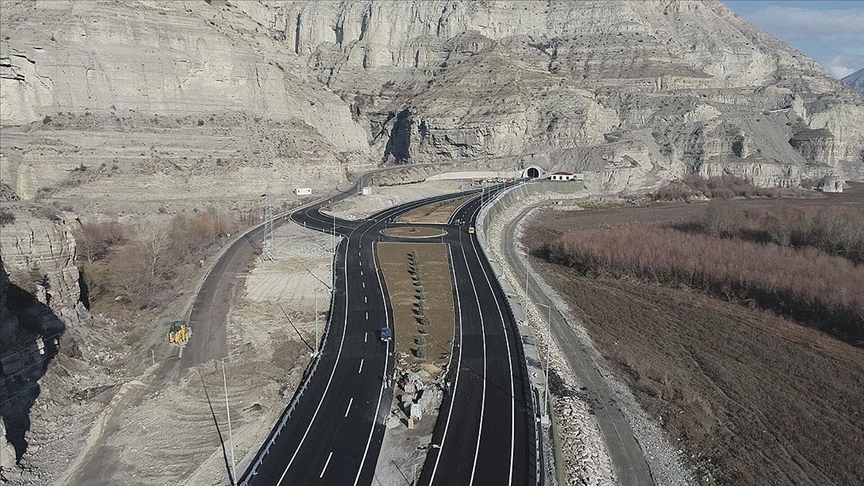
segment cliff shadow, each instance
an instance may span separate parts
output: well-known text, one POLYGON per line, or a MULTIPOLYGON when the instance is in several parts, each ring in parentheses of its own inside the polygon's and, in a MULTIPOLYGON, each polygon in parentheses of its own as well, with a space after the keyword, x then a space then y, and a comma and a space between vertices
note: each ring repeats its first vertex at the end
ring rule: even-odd
MULTIPOLYGON (((413 122, 411 113, 407 108, 396 114, 385 148, 384 157, 385 161, 391 158, 397 163, 405 163, 410 157, 411 130, 413 122)), ((393 120, 392 114, 387 121, 393 120)))
POLYGON ((45 374, 50 363, 57 355, 66 326, 51 308, 39 301, 35 294, 38 286, 47 287, 48 281, 47 276, 36 271, 14 275, 11 279, 0 257, 0 337, 0 416, 6 428, 6 440, 13 446, 16 456, 16 463, 20 463, 28 446, 26 435, 31 425, 30 412, 41 391, 39 381, 45 374))

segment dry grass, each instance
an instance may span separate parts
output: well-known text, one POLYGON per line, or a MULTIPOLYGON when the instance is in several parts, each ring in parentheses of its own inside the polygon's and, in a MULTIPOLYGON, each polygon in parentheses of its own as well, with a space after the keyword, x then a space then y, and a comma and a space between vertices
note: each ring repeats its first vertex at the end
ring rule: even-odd
POLYGON ((453 213, 458 207, 473 196, 466 196, 455 198, 426 205, 404 214, 396 221, 406 223, 417 223, 446 224, 453 213))
POLYGON ((441 367, 449 359, 455 326, 455 313, 450 272, 445 270, 450 268, 446 246, 442 244, 382 243, 378 246, 378 256, 393 311, 395 349, 403 369, 407 367, 416 371, 424 363, 432 363, 441 367), (426 326, 427 356, 426 360, 415 357, 412 351, 415 347, 414 339, 419 336, 418 330, 419 326, 414 311, 416 296, 409 268, 409 253, 416 251, 426 299, 426 310, 432 324, 426 326))
POLYGON ((399 227, 397 228, 389 228, 382 231, 384 235, 393 237, 412 238, 432 238, 446 235, 445 231, 437 228, 423 227, 399 227))
POLYGON ((596 346, 612 364, 617 375, 628 383, 642 406, 670 434, 673 443, 683 440, 704 484, 784 486, 789 485, 852 485, 864 482, 864 417, 859 406, 864 402, 864 352, 818 332, 764 313, 679 290, 641 283, 580 277, 563 267, 545 263, 540 271, 562 294, 586 326, 596 346))

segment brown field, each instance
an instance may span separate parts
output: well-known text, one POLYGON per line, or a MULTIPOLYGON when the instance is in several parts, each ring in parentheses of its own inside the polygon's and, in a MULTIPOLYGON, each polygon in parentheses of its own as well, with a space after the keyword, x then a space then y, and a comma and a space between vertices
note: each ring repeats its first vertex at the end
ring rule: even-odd
POLYGON ((432 238, 446 235, 446 231, 438 228, 422 227, 399 227, 397 228, 389 228, 381 231, 382 234, 393 237, 410 238, 432 238))
POLYGON ((425 223, 446 224, 454 211, 462 204, 473 196, 462 197, 451 199, 426 205, 404 214, 396 220, 397 222, 406 223, 425 223))
POLYGON ((395 348, 398 359, 406 361, 400 366, 416 371, 424 363, 432 363, 440 367, 449 360, 455 325, 455 313, 450 272, 441 270, 450 268, 446 244, 379 243, 378 248, 378 256, 393 310, 395 348), (431 324, 427 326, 427 356, 425 360, 415 357, 412 351, 419 326, 413 311, 416 297, 409 268, 409 254, 413 251, 417 252, 421 278, 426 296, 426 307, 431 324))
MULTIPOLYGON (((555 238, 575 229, 604 228, 621 224, 649 222, 666 223, 684 223, 703 218, 706 208, 710 205, 719 203, 645 202, 635 206, 631 204, 611 206, 600 204, 592 204, 596 209, 581 211, 545 211, 538 216, 532 230, 542 232, 535 236, 544 241, 551 241, 555 238)), ((864 212, 864 184, 849 184, 844 194, 826 194, 810 199, 740 199, 724 201, 719 204, 741 211, 767 209, 793 205, 803 207, 821 207, 828 204, 860 209, 864 212)))
MULTIPOLYGON (((646 411, 664 427, 674 444, 682 441, 703 484, 795 485, 864 485, 864 350, 768 313, 704 296, 695 292, 632 280, 582 277, 570 268, 534 259, 534 265, 562 295, 583 322, 600 352, 608 359, 617 376, 627 382, 646 411)), ((629 222, 686 222, 703 217, 706 204, 670 204, 573 212, 544 212, 526 228, 523 243, 535 252, 570 229, 590 227, 599 228, 629 222)), ((818 200, 794 200, 787 203, 804 205, 832 203, 864 208, 860 184, 847 193, 818 200)), ((727 202, 742 208, 770 208, 776 201, 736 200, 727 202)))

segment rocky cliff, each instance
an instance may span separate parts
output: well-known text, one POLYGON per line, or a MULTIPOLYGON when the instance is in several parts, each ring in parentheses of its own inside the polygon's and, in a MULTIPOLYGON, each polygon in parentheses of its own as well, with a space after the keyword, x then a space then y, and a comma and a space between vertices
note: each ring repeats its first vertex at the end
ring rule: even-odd
POLYGON ((0 180, 26 199, 48 194, 82 199, 121 193, 134 199, 205 198, 216 189, 226 198, 257 194, 270 183, 288 192, 295 185, 332 185, 344 180, 351 168, 363 163, 495 159, 515 166, 538 160, 553 169, 594 170, 606 189, 637 188, 688 172, 741 174, 763 185, 797 185, 802 177, 864 180, 864 99, 832 78, 807 57, 748 24, 716 0, 472 1, 217 1, 46 2, 3 0, 3 37, 0 41, 0 108, 4 130, 0 153, 0 180))
MULTIPOLYGON (((47 439, 58 434, 58 417, 51 412, 43 414, 58 400, 67 400, 71 391, 69 385, 79 380, 69 378, 70 369, 80 368, 82 363, 68 357, 75 355, 80 358, 75 336, 81 336, 87 330, 79 329, 90 323, 91 316, 80 301, 79 274, 74 264, 75 242, 71 234, 76 222, 70 215, 51 211, 51 219, 18 211, 15 222, 4 223, 0 232, 0 340, 2 347, 0 354, 0 414, 3 436, 0 440, 0 476, 30 476, 26 469, 15 469, 14 464, 24 465, 47 439), (66 363, 58 365, 57 360, 61 347, 66 352, 66 363), (52 367, 52 378, 46 377, 52 367)), ((87 374, 81 369, 77 369, 81 377, 87 374)))
POLYGON ((864 109, 862 99, 829 77, 812 60, 742 20, 717 1, 525 1, 287 2, 262 0, 239 5, 248 15, 279 33, 289 51, 306 60, 321 81, 352 102, 352 112, 369 119, 376 152, 395 161, 508 156, 516 163, 530 157, 560 169, 585 170, 566 154, 574 150, 591 155, 576 157, 601 172, 620 173, 620 163, 634 148, 642 154, 636 173, 622 178, 634 186, 693 170, 704 173, 731 172, 748 176, 763 185, 796 185, 802 176, 817 178, 831 174, 861 180, 864 109), (819 131, 821 139, 805 144, 789 142, 819 131))
POLYGON ((353 120, 346 104, 315 80, 298 57, 282 53, 284 47, 236 8, 197 1, 136 2, 66 1, 4 1, 0 10, 4 37, 0 41, 0 115, 3 131, 0 179, 27 200, 36 196, 39 191, 64 189, 69 197, 122 192, 135 198, 163 199, 180 194, 201 198, 213 192, 210 181, 238 180, 238 188, 222 186, 223 196, 247 192, 259 196, 270 181, 284 181, 289 193, 292 181, 344 179, 344 163, 368 152, 366 128, 353 120), (92 169, 85 181, 71 170, 82 166, 92 169))

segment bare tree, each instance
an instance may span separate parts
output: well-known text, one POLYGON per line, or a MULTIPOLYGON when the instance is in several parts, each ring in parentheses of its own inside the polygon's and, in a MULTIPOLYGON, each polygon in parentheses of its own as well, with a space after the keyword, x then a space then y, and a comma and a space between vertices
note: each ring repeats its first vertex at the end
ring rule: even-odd
POLYGON ((153 277, 162 277, 163 267, 161 264, 164 256, 164 252, 170 247, 171 242, 168 222, 158 219, 150 218, 142 221, 136 226, 138 239, 140 242, 140 248, 147 263, 147 270, 153 277))

